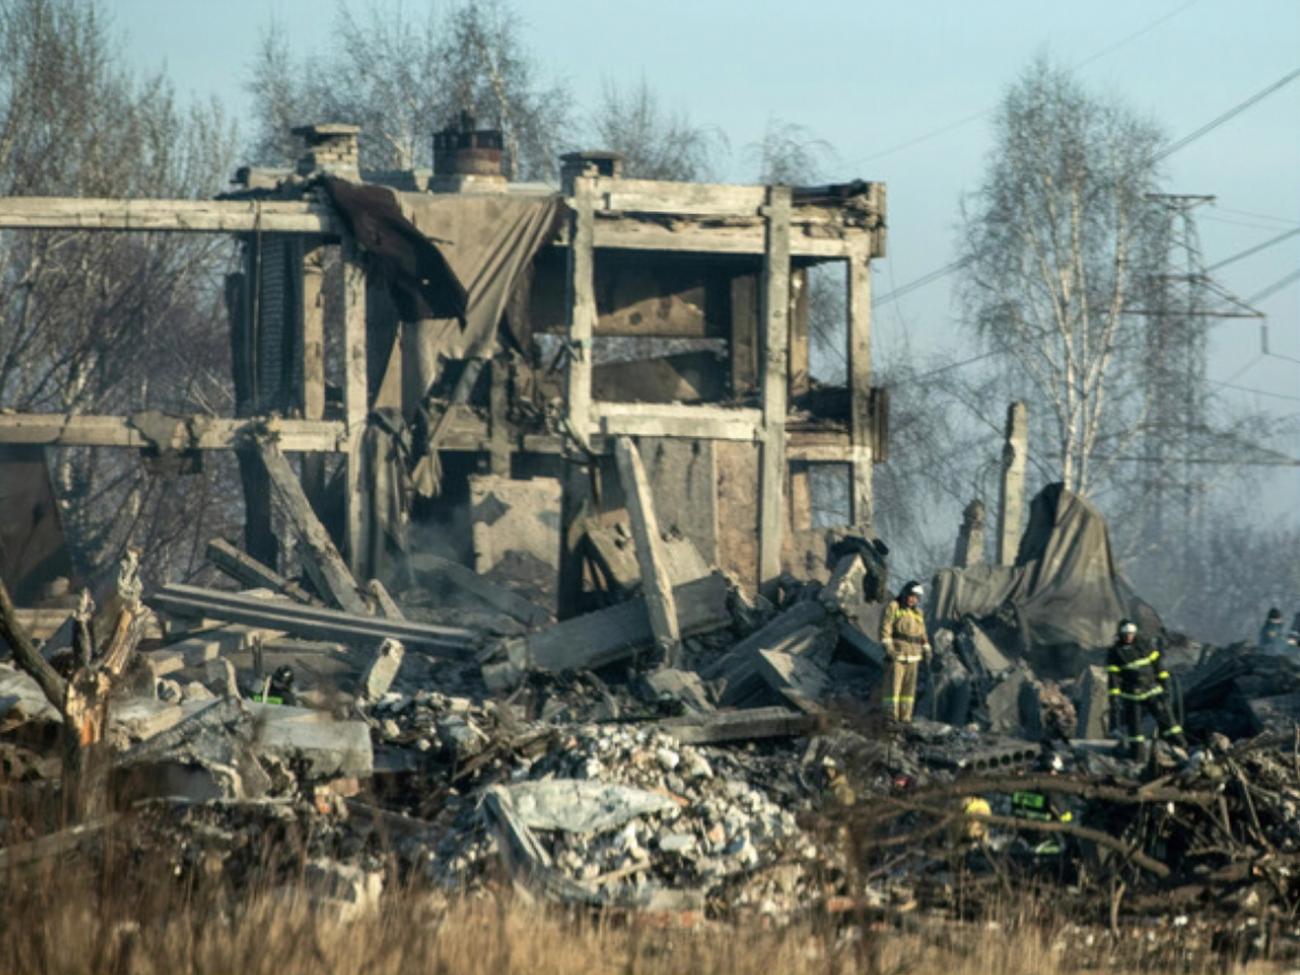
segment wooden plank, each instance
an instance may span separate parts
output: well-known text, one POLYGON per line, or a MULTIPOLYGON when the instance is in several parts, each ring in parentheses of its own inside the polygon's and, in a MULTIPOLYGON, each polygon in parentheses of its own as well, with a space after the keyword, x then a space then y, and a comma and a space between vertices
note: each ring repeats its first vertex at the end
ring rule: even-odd
MULTIPOLYGON (((627 217, 619 219, 603 218, 596 221, 593 237, 594 246, 599 249, 645 250, 687 253, 743 255, 762 256, 766 250, 763 222, 756 220, 749 226, 703 224, 684 218, 664 224, 661 218, 644 218, 627 217)), ((830 259, 846 259, 859 238, 870 241, 873 232, 857 228, 804 224, 796 228, 790 240, 792 256, 830 259)), ((554 242, 562 247, 567 244, 568 236, 561 236, 554 242)))
MULTIPOLYGON (((239 419, 192 415, 177 418, 176 433, 164 447, 179 450, 197 449, 208 450, 232 449, 248 441, 254 433, 263 430, 275 437, 279 448, 287 452, 307 451, 337 452, 346 441, 344 425, 336 421, 287 419, 275 417, 239 419)), ((124 415, 0 413, 0 443, 35 444, 54 446, 92 446, 142 448, 153 445, 124 415)))
POLYGON ((615 456, 623 488, 634 537, 637 560, 640 568, 641 586, 652 632, 668 666, 675 666, 680 643, 672 585, 667 568, 649 483, 638 449, 629 437, 618 437, 615 444, 615 456))
POLYGON ((789 333, 791 189, 785 186, 771 186, 769 190, 763 271, 763 329, 764 345, 762 385, 763 441, 760 476, 759 561, 759 579, 761 584, 780 575, 786 475, 785 438, 788 387, 787 352, 789 333))
POLYGON ((172 231, 177 232, 339 234, 340 224, 332 208, 324 204, 292 201, 229 201, 44 197, 0 197, 0 229, 55 230, 172 231))
MULTIPOLYGON (((527 637, 524 665, 531 669, 555 672, 567 670, 592 669, 629 658, 653 645, 654 639, 644 598, 638 597, 624 603, 563 621, 527 637)), ((720 628, 730 623, 731 619, 727 606, 727 583, 721 575, 712 575, 674 589, 678 629, 683 637, 720 628)))
POLYGON ((355 580, 308 501, 298 479, 287 460, 273 442, 263 441, 259 443, 259 456, 269 476, 273 492, 285 514, 299 535, 314 565, 314 576, 326 588, 323 594, 346 611, 355 614, 364 615, 370 612, 355 580))
POLYGON ((594 261, 594 208, 595 176, 575 176, 570 221, 572 245, 568 250, 566 288, 569 352, 566 380, 567 416, 572 433, 584 447, 589 438, 592 374, 592 338, 597 319, 594 261))
POLYGON ((300 586, 223 539, 215 538, 208 542, 205 552, 206 559, 228 576, 246 586, 255 588, 260 587, 269 588, 305 605, 319 605, 319 601, 314 599, 300 586))
POLYGON ((595 191, 598 204, 602 210, 663 214, 687 214, 707 216, 742 216, 757 217, 766 200, 766 188, 761 185, 714 184, 601 177, 595 180, 595 191))
POLYGON ((694 439, 735 440, 752 442, 761 437, 763 413, 755 409, 675 404, 619 403, 600 401, 590 404, 590 414, 593 423, 601 433, 610 436, 684 437, 694 439))
MULTIPOLYGON (((304 238, 298 245, 301 269, 298 307, 299 317, 298 343, 301 377, 300 404, 303 419, 318 420, 324 418, 326 397, 324 295, 324 248, 315 240, 304 238)), ((325 460, 323 456, 313 454, 302 458, 302 479, 307 496, 315 506, 323 504, 325 488, 325 460)))
POLYGON ((850 391, 850 439, 856 451, 852 460, 850 509, 853 525, 869 527, 873 520, 871 381, 871 299, 870 250, 856 249, 851 255, 847 265, 848 355, 847 369, 850 391))
POLYGON ((344 537, 351 568, 355 570, 360 560, 364 519, 359 479, 361 467, 360 444, 369 411, 367 370, 366 295, 366 275, 359 248, 350 237, 343 245, 343 297, 344 397, 345 419, 348 439, 344 491, 344 537))
POLYGON ((746 396, 758 385, 758 310, 757 277, 751 273, 732 278, 730 289, 730 344, 731 390, 732 396, 738 398, 746 396))
POLYGON ((302 638, 323 640, 371 649, 379 641, 387 638, 401 641, 409 649, 421 649, 435 654, 461 658, 469 656, 478 634, 463 628, 402 621, 321 608, 308 607, 285 600, 260 598, 199 587, 171 583, 148 595, 145 600, 149 606, 177 617, 213 619, 282 631, 302 638))

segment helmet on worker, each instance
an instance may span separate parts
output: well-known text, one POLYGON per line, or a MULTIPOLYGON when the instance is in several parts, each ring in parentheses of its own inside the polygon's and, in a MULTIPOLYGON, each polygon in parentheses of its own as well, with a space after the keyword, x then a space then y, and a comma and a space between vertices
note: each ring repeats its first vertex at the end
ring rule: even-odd
POLYGON ((1133 642, 1136 638, 1138 631, 1137 625, 1132 621, 1128 619, 1122 619, 1119 624, 1117 630, 1117 635, 1122 642, 1129 643, 1133 642))
POLYGON ((923 588, 919 581, 912 580, 905 583, 900 591, 899 600, 901 604, 910 608, 916 607, 920 602, 923 596, 923 588))

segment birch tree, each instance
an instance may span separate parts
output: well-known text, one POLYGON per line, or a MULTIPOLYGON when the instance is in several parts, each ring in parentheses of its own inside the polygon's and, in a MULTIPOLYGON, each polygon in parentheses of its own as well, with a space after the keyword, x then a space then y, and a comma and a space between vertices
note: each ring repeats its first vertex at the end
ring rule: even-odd
POLYGON ((1163 136, 1158 126, 1118 102, 1089 91, 1069 72, 1040 58, 1007 90, 994 120, 994 145, 983 182, 964 207, 962 300, 965 315, 984 343, 1001 358, 1008 378, 1007 400, 1027 396, 1046 427, 1037 432, 1050 447, 1043 452, 1056 477, 1070 490, 1087 497, 1105 477, 1107 458, 1121 454, 1133 432, 1141 426, 1140 405, 1126 365, 1136 354, 1136 328, 1125 311, 1126 299, 1148 272, 1141 266, 1152 217, 1144 196, 1158 189, 1159 175, 1153 160, 1163 136))
POLYGON ((402 4, 371 4, 360 15, 341 3, 337 6, 333 46, 300 59, 292 57, 284 30, 274 23, 264 32, 247 87, 254 98, 255 126, 253 156, 261 164, 289 164, 301 153, 301 145, 290 133, 291 127, 323 121, 349 122, 361 126, 361 166, 367 170, 406 170, 432 166, 432 133, 454 121, 462 110, 469 112, 481 127, 499 127, 505 143, 503 166, 511 179, 546 179, 554 176, 571 122, 571 96, 563 84, 546 82, 536 56, 527 45, 520 17, 506 0, 463 0, 445 9, 430 6, 423 16, 412 14, 402 4))

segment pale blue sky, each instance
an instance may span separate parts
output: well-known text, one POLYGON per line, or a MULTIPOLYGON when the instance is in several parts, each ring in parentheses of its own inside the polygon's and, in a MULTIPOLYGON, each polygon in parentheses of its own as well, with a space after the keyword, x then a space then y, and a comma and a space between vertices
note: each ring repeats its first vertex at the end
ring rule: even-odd
MULTIPOLYGON (((1035 0, 870 2, 765 0, 626 3, 592 0, 518 0, 524 34, 551 76, 567 82, 581 105, 590 104, 604 79, 631 84, 643 76, 670 103, 724 132, 732 149, 720 177, 736 181, 753 179, 755 163, 746 149, 761 137, 769 118, 801 124, 836 148, 828 177, 883 179, 889 187, 890 256, 877 264, 877 293, 911 281, 952 260, 958 201, 978 180, 988 149, 987 120, 980 117, 898 151, 885 151, 991 107, 1008 81, 1040 50, 1077 66, 1086 82, 1118 94, 1180 138, 1300 65, 1300 2, 1290 0, 1095 0, 1087 4, 1035 0), (1164 21, 1104 54, 1100 53, 1165 17, 1164 21)), ((1171 191, 1217 194, 1218 206, 1202 210, 1201 235, 1210 264, 1300 223, 1300 84, 1299 80, 1167 160, 1171 191)), ((106 0, 136 68, 166 68, 182 93, 221 96, 236 113, 248 104, 243 85, 259 33, 273 16, 285 25, 300 53, 329 44, 334 7, 330 0, 106 0)), ((964 350, 946 280, 878 310, 877 353, 896 351, 905 330, 921 356, 964 350)), ((1214 331, 1210 376, 1300 399, 1300 363, 1258 356, 1260 331, 1254 322, 1226 322, 1214 331)), ((1241 296, 1252 295, 1300 266, 1299 237, 1222 270, 1219 279, 1241 296)), ((1300 282, 1260 303, 1269 316, 1271 350, 1300 361, 1300 282)), ((1300 415, 1300 402, 1222 389, 1232 403, 1281 415, 1300 415)), ((1300 495, 1300 474, 1277 479, 1293 510, 1300 495)), ((1300 457, 1300 436, 1279 444, 1300 457)), ((407 11, 423 11, 424 3, 406 0, 407 11)))

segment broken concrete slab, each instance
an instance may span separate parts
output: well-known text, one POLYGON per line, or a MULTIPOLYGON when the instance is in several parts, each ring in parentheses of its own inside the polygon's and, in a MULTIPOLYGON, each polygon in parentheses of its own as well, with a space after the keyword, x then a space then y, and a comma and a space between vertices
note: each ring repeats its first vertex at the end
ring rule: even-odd
POLYGON ((785 649, 759 650, 756 657, 756 668, 759 675, 771 689, 800 711, 811 714, 821 713, 820 700, 830 690, 830 680, 825 670, 809 656, 820 641, 821 630, 810 627, 793 635, 786 642, 785 649))
POLYGON ((968 622, 959 638, 965 638, 967 645, 985 671, 990 675, 996 677, 1012 669, 1013 663, 997 646, 993 640, 975 622, 968 622))
POLYGON ((677 702, 690 712, 706 713, 715 710, 701 677, 695 672, 671 668, 660 668, 640 676, 641 682, 649 696, 656 700, 669 700, 677 702))
MULTIPOLYGON (((556 672, 597 668, 632 656, 653 646, 654 639, 644 601, 637 598, 621 604, 561 622, 516 641, 508 641, 504 649, 510 657, 506 665, 520 674, 527 669, 556 672)), ((679 629, 684 637, 718 629, 732 622, 727 606, 729 586, 721 575, 712 575, 674 590, 679 629)), ((504 671, 494 677, 509 678, 504 671)))
POLYGON ((517 783, 504 787, 509 795, 515 812, 524 824, 535 830, 555 830, 583 834, 603 832, 617 827, 638 816, 676 812, 678 807, 672 799, 664 795, 624 785, 584 779, 549 779, 517 783))
POLYGON ((716 744, 726 742, 802 736, 814 733, 822 724, 817 717, 782 707, 765 707, 683 716, 657 722, 657 728, 673 737, 682 744, 716 744))
POLYGON ((1109 724, 1110 698, 1108 691, 1108 680, 1105 668, 1093 665, 1085 670, 1080 681, 1077 699, 1078 725, 1076 733, 1079 737, 1086 739, 1101 739, 1106 736, 1109 724))
POLYGON ((727 653, 703 671, 702 675, 706 680, 719 682, 723 686, 722 699, 724 703, 735 703, 765 686, 758 674, 757 654, 764 649, 785 649, 784 642, 797 632, 822 626, 829 617, 825 607, 814 599, 797 603, 739 642, 727 653))
POLYGON ((398 673, 406 650, 400 642, 388 638, 381 642, 362 677, 360 685, 360 698, 369 701, 378 701, 388 692, 398 673))
POLYGON ((1032 679, 1032 675, 1028 668, 1020 667, 1008 672, 1000 683, 987 694, 985 703, 987 708, 990 731, 1001 734, 1018 733, 1022 730, 1021 712, 1021 697, 1023 689, 1032 679))
POLYGON ((157 650, 144 652, 143 656, 151 667, 155 676, 162 677, 187 668, 197 667, 226 655, 250 649, 256 644, 280 639, 285 636, 284 631, 236 625, 229 625, 215 628, 206 633, 194 634, 157 650))

